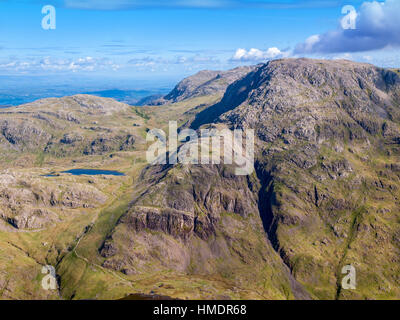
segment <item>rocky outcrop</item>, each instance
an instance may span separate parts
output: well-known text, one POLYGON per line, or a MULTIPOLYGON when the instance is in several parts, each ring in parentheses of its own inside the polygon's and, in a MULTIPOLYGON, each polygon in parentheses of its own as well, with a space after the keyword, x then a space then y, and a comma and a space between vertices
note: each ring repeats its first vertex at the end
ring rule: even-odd
POLYGON ((10 217, 3 215, 1 216, 4 220, 17 229, 27 229, 25 230, 41 229, 49 225, 60 221, 56 214, 46 209, 40 208, 36 209, 28 208, 21 208, 22 210, 14 216, 10 217))
POLYGON ((34 151, 38 149, 43 149, 46 144, 50 141, 51 135, 44 130, 39 126, 27 120, 20 119, 11 119, 7 120, 0 120, 0 144, 8 147, 11 149, 18 151, 34 151))
POLYGON ((144 208, 142 207, 133 207, 120 221, 136 232, 140 232, 149 229, 147 230, 161 231, 174 237, 183 240, 188 240, 190 236, 192 236, 194 229, 194 217, 186 213, 171 209, 144 208))
POLYGON ((67 183, 61 186, 54 182, 45 184, 37 178, 30 177, 19 175, 3 173, 0 177, 1 184, 0 189, 0 218, 15 228, 20 229, 41 229, 60 221, 60 217, 54 211, 61 209, 65 210, 82 208, 93 208, 102 204, 108 199, 103 193, 91 186, 77 183, 67 183))
POLYGON ((86 146, 84 147, 83 154, 87 155, 102 154, 111 152, 116 151, 131 150, 135 143, 135 137, 130 134, 124 136, 118 135, 114 136, 109 134, 105 135, 104 134, 99 136, 92 141, 86 146))

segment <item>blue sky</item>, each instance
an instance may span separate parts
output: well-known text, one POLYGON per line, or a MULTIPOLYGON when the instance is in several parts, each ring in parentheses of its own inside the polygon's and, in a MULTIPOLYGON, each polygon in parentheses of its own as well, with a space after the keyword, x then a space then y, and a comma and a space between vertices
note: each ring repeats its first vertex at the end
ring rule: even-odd
POLYGON ((0 0, 0 75, 12 75, 87 76, 114 79, 178 79, 203 69, 227 69, 243 64, 255 64, 272 58, 305 56, 323 58, 345 58, 373 63, 384 66, 399 66, 400 27, 399 22, 400 11, 399 0, 388 0, 377 3, 360 1, 306 0, 256 1, 246 0, 111 0, 0 0), (340 29, 339 22, 344 16, 341 12, 343 5, 353 5, 358 11, 357 21, 358 29, 348 33, 340 29), (43 30, 41 26, 43 16, 41 12, 43 5, 53 5, 56 9, 56 30, 43 30))

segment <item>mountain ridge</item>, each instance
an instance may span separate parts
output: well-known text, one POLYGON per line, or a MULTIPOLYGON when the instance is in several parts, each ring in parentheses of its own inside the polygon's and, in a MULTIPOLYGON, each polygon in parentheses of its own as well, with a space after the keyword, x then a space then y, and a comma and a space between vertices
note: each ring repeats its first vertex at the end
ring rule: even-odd
POLYGON ((162 105, 175 103, 196 97, 210 95, 214 95, 220 93, 224 93, 228 85, 229 85, 245 75, 255 67, 252 66, 242 66, 244 67, 239 67, 226 71, 216 71, 204 70, 200 71, 194 75, 186 78, 179 82, 171 92, 161 97, 157 96, 151 97, 147 97, 139 101, 137 105, 162 105))

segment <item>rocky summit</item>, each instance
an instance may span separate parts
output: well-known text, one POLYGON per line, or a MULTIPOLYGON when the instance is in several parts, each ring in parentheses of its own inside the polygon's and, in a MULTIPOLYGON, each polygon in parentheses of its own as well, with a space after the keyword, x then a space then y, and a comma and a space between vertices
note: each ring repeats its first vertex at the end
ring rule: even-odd
POLYGON ((400 299, 400 72, 345 60, 280 59, 252 67, 245 67, 223 72, 204 71, 183 81, 167 96, 144 100, 151 105, 138 108, 106 99, 83 95, 58 99, 46 99, 0 112, 0 275, 0 298, 99 299, 117 299, 129 294, 150 294, 182 299, 400 299), (249 176, 236 176, 233 164, 183 164, 149 165, 146 161, 146 132, 154 128, 166 129, 170 120, 178 121, 182 128, 255 129, 255 171, 249 176), (55 265, 59 285, 56 293, 40 289, 41 265, 55 265), (74 176, 64 172, 72 168, 97 168, 122 171, 124 176, 74 176), (356 289, 348 290, 343 284, 344 266, 352 266, 356 273, 356 289))

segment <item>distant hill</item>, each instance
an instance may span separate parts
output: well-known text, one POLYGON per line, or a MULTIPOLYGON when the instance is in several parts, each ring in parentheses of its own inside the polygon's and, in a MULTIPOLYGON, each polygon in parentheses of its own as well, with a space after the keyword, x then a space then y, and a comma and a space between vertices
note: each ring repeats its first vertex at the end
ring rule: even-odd
POLYGON ((226 71, 217 71, 203 70, 179 82, 173 90, 165 96, 155 95, 147 97, 139 101, 137 105, 164 105, 179 102, 187 99, 201 96, 214 95, 219 93, 223 94, 229 85, 243 77, 255 68, 255 66, 245 66, 241 67, 238 67, 234 69, 226 71))
POLYGON ((169 91, 169 89, 161 88, 150 89, 128 90, 115 89, 99 90, 94 91, 89 89, 79 89, 75 88, 56 89, 52 88, 47 90, 42 88, 27 89, 14 91, 2 88, 2 92, 0 92, 0 108, 20 105, 33 102, 40 99, 51 98, 60 98, 65 96, 69 96, 77 94, 87 94, 105 98, 112 98, 118 101, 132 105, 146 97, 158 94, 157 97, 161 97, 169 91))
MULTIPOLYGON (((95 96, 107 98, 112 98, 120 102, 126 103, 129 104, 137 104, 137 102, 144 98, 154 94, 156 93, 154 91, 146 90, 128 90, 110 89, 112 90, 107 90, 87 92, 85 94, 93 95, 95 96)), ((162 94, 157 95, 162 97, 162 94)))

